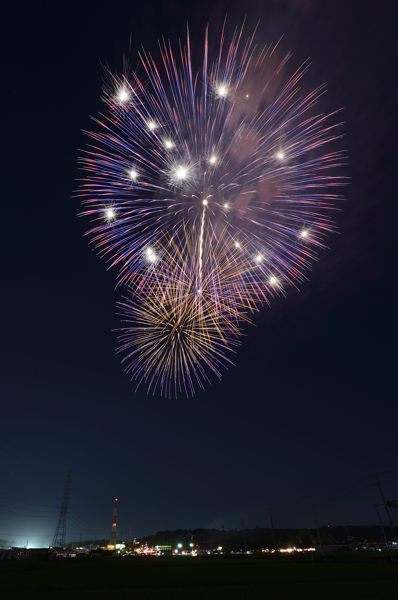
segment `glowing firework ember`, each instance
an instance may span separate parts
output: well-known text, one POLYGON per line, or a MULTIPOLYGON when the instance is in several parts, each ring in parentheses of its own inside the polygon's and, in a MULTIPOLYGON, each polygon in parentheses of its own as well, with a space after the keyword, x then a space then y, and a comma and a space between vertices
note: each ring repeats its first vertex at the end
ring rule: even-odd
POLYGON ((214 60, 210 59, 206 32, 202 65, 197 70, 192 63, 189 38, 180 53, 175 55, 169 43, 162 43, 159 63, 143 51, 140 56, 142 71, 111 78, 104 96, 108 111, 97 120, 98 130, 87 135, 92 139, 80 160, 86 175, 80 187, 84 214, 92 223, 88 233, 98 251, 117 271, 119 285, 125 285, 130 295, 120 306, 125 324, 119 341, 128 372, 139 382, 143 382, 153 391, 170 395, 182 392, 189 394, 230 363, 230 353, 238 343, 240 323, 272 297, 301 282, 329 232, 334 230, 332 215, 344 179, 337 173, 344 155, 333 147, 340 136, 340 123, 335 122, 335 113, 324 114, 317 108, 326 86, 308 90, 304 85, 309 63, 288 74, 288 56, 281 56, 277 44, 258 49, 252 35, 245 39, 241 28, 226 44, 224 31, 214 60))

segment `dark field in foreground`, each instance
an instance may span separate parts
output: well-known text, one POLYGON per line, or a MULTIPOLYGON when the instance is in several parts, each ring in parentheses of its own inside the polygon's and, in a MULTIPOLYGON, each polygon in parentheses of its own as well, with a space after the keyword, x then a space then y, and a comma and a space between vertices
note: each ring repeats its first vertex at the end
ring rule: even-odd
POLYGON ((380 560, 359 561, 350 557, 345 560, 323 562, 319 561, 273 560, 249 557, 239 558, 215 557, 211 558, 146 558, 62 560, 41 563, 14 561, 0 563, 0 596, 15 598, 46 599, 71 598, 75 599, 136 598, 140 600, 151 600, 157 598, 178 600, 187 599, 255 599, 266 598, 271 600, 288 599, 364 600, 369 599, 379 600, 398 597, 398 562, 392 563, 380 560))

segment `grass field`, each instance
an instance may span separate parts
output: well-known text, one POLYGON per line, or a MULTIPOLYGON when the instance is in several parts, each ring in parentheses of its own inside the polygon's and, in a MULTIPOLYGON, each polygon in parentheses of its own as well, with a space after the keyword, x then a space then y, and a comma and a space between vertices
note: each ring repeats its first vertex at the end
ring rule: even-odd
POLYGON ((238 558, 180 558, 75 559, 36 563, 31 561, 12 561, 0 563, 0 598, 85 599, 126 598, 139 600, 166 599, 182 600, 213 599, 249 600, 253 599, 282 600, 330 600, 378 600, 398 598, 398 563, 378 560, 358 561, 353 560, 327 561, 270 560, 250 557, 238 558))

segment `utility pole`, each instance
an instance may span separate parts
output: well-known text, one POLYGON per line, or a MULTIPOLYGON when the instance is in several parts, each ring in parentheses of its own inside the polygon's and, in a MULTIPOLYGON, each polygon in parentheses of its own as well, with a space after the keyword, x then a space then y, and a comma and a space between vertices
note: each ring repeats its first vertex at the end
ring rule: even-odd
POLYGON ((55 547, 64 548, 66 543, 66 520, 68 511, 70 490, 71 478, 71 470, 69 470, 67 476, 65 485, 64 492, 59 515, 57 526, 54 534, 52 546, 55 547))
POLYGON ((379 474, 375 474, 376 485, 377 487, 382 501, 390 528, 392 537, 395 538, 395 534, 393 521, 389 509, 388 504, 385 498, 383 490, 379 476, 379 474))
POLYGON ((276 549, 276 544, 275 533, 273 517, 271 510, 269 510, 269 519, 270 523, 272 540, 273 548, 276 549))
POLYGON ((241 519, 241 530, 243 546, 244 553, 246 554, 247 550, 246 544, 245 525, 244 519, 242 517, 241 519))
POLYGON ((388 545, 387 537, 386 534, 383 522, 380 514, 378 505, 376 503, 375 507, 377 514, 379 522, 382 532, 384 542, 386 546, 386 550, 388 551, 389 559, 392 560, 392 557, 390 549, 388 545))
POLYGON ((319 523, 318 512, 317 508, 313 503, 312 507, 315 519, 317 536, 318 543, 319 547, 319 551, 322 552, 322 542, 320 528, 319 523))

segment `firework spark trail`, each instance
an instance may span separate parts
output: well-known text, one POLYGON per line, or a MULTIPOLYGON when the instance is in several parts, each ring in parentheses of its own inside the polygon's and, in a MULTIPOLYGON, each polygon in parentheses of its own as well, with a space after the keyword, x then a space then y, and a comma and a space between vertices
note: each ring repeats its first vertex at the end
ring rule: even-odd
MULTIPOLYGON (((198 289, 199 293, 201 293, 202 283, 202 273, 203 251, 204 228, 205 218, 206 205, 204 205, 202 211, 200 230, 199 239, 199 274, 198 289)), ((207 203, 207 200, 203 201, 207 203)))
POLYGON ((175 53, 170 42, 160 42, 160 63, 144 50, 140 51, 141 71, 127 72, 121 77, 111 77, 104 94, 106 111, 95 120, 97 130, 88 133, 90 141, 80 160, 85 173, 80 190, 84 215, 92 221, 88 233, 97 250, 117 272, 119 286, 127 286, 131 298, 123 303, 123 314, 128 316, 128 330, 121 343, 131 374, 157 391, 192 393, 195 386, 208 381, 207 371, 220 375, 223 351, 227 354, 239 336, 239 323, 290 286, 298 286, 325 244, 326 235, 335 230, 333 215, 341 196, 338 190, 346 181, 339 173, 345 154, 335 147, 342 134, 336 111, 324 113, 319 108, 326 89, 324 84, 309 90, 304 82, 310 68, 308 60, 288 74, 291 54, 280 55, 280 43, 258 48, 254 32, 245 38, 243 26, 229 37, 222 29, 218 53, 211 54, 206 30, 202 65, 193 66, 190 39, 175 53))

